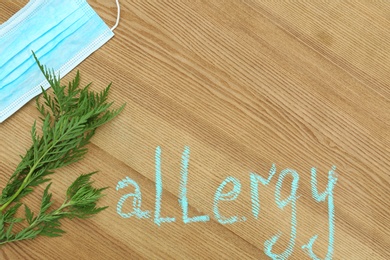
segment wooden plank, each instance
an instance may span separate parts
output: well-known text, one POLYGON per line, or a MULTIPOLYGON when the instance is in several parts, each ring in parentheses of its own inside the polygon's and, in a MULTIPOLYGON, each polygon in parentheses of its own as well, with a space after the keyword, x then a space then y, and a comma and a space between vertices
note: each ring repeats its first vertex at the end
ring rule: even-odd
MULTIPOLYGON (((277 206, 277 182, 283 169, 295 169, 299 176, 296 205, 297 234, 290 259, 311 259, 301 248, 315 233, 319 235, 312 248, 321 260, 328 252, 329 214, 327 201, 318 203, 313 199, 311 187, 311 168, 316 166, 319 192, 326 190, 329 170, 335 165, 338 179, 334 189, 335 225, 333 259, 388 259, 390 255, 389 196, 390 95, 387 76, 389 44, 387 40, 388 6, 379 1, 205 1, 194 1, 121 1, 121 21, 112 39, 78 66, 84 85, 93 80, 92 89, 98 90, 113 82, 111 99, 118 105, 126 101, 127 107, 119 117, 98 131, 89 148, 89 153, 83 161, 60 170, 53 178, 52 196, 60 201, 66 188, 77 175, 99 169, 100 173, 94 177, 97 185, 110 187, 101 203, 110 207, 93 219, 65 221, 63 226, 67 233, 61 238, 43 238, 6 245, 1 248, 0 256, 5 259, 268 259, 264 243, 278 232, 282 234, 273 248, 273 253, 282 253, 289 245, 292 227, 292 207, 289 203, 283 210, 277 206), (128 177, 139 183, 142 194, 142 210, 150 210, 150 219, 124 218, 116 212, 120 197, 135 190, 130 187, 116 191, 117 182, 128 177), (241 182, 241 190, 237 200, 218 203, 223 216, 237 216, 240 221, 230 224, 219 223, 214 211, 216 189, 230 175, 241 182), (211 219, 204 223, 183 223, 182 210, 178 202, 182 180, 182 155, 187 146, 190 154, 187 193, 190 216, 208 215, 211 219), (154 224, 156 178, 156 148, 161 147, 161 162, 163 189, 161 216, 175 218, 175 223, 154 224), (260 209, 258 219, 254 218, 250 173, 267 178, 272 165, 276 164, 276 173, 267 186, 260 185, 260 209)), ((19 157, 30 144, 30 128, 37 115, 34 102, 30 102, 0 126, 0 184, 2 188, 19 162, 19 157)), ((110 27, 115 23, 115 1, 88 1, 110 27)), ((5 21, 28 1, 5 1, 0 3, 0 23, 5 21)), ((281 200, 289 198, 293 177, 288 176, 282 181, 281 200)), ((41 186, 32 195, 28 202, 38 206, 41 186)), ((127 201, 122 212, 131 211, 131 202, 127 201)), ((73 72, 63 78, 64 83, 72 78, 73 72)), ((224 189, 225 193, 234 186, 230 184, 224 189)))

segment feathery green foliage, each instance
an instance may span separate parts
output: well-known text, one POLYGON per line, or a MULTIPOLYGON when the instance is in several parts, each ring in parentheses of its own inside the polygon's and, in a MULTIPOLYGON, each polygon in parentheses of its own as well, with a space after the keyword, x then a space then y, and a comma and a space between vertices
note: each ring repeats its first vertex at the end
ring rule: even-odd
POLYGON ((102 192, 105 188, 94 188, 90 179, 95 172, 79 176, 68 189, 64 201, 60 207, 52 210, 52 195, 49 190, 51 183, 47 185, 43 193, 40 209, 35 215, 28 206, 24 204, 25 219, 15 217, 18 210, 23 204, 20 200, 33 191, 33 188, 51 180, 47 178, 57 169, 81 160, 87 152, 86 146, 94 134, 96 129, 114 118, 123 110, 124 105, 115 110, 110 110, 112 103, 107 102, 109 91, 111 84, 99 93, 89 90, 90 83, 85 88, 80 88, 80 77, 78 72, 73 80, 66 86, 60 85, 60 77, 56 76, 54 72, 41 65, 34 53, 32 53, 40 69, 53 90, 52 96, 42 88, 44 103, 36 102, 42 124, 42 136, 37 135, 36 123, 33 124, 31 134, 33 143, 24 156, 2 191, 0 198, 0 245, 21 240, 32 239, 40 235, 52 237, 61 236, 64 232, 60 227, 60 220, 66 218, 89 218, 107 207, 97 207, 98 200, 103 196, 102 192), (15 225, 21 225, 26 222, 27 226, 15 234, 13 229, 15 225))

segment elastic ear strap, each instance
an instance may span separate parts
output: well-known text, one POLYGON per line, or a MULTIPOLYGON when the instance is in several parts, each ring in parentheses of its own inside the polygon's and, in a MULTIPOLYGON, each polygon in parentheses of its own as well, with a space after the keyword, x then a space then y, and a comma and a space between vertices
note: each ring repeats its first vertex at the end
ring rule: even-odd
POLYGON ((111 31, 114 31, 118 25, 119 24, 120 16, 120 7, 119 0, 116 0, 117 10, 117 19, 115 24, 111 29, 111 31))

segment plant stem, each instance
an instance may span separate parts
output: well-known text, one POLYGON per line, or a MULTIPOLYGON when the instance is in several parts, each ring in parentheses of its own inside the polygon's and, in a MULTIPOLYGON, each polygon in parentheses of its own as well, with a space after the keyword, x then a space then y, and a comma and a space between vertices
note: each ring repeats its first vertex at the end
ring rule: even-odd
MULTIPOLYGON (((70 203, 66 203, 66 200, 59 208, 51 212, 50 215, 60 215, 64 212, 60 212, 64 209, 72 205, 70 203)), ((41 223, 42 221, 40 218, 41 214, 39 214, 33 222, 25 229, 30 230, 32 230, 33 229, 41 223)), ((9 240, 0 241, 0 245, 3 245, 9 243, 23 240, 27 239, 31 239, 29 238, 21 237, 17 239, 16 238, 9 240)))
POLYGON ((68 129, 67 133, 66 133, 56 140, 44 153, 34 164, 32 168, 31 168, 29 172, 24 179, 23 182, 16 192, 11 196, 9 200, 0 207, 0 212, 3 212, 17 197, 23 190, 28 184, 30 178, 36 168, 42 160, 47 154, 49 152, 60 142, 63 137, 67 137, 66 136, 68 132, 73 130, 74 127, 76 127, 82 123, 84 122, 82 121, 78 124, 77 124, 72 128, 68 129))

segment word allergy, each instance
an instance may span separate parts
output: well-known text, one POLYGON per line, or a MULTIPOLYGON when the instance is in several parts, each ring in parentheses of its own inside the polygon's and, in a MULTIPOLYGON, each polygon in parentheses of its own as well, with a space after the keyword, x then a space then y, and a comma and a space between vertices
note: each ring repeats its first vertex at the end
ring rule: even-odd
MULTIPOLYGON (((275 190, 275 203, 282 210, 289 205, 291 206, 291 230, 288 246, 283 253, 277 254, 272 252, 272 248, 281 235, 281 232, 264 242, 264 251, 271 259, 286 259, 292 254, 295 244, 297 233, 297 194, 299 178, 298 172, 288 168, 281 171, 277 180, 275 190), (281 192, 284 180, 288 176, 292 176, 290 195, 284 199, 281 198, 281 192)), ((327 253, 324 259, 332 259, 334 243, 334 203, 333 190, 337 182, 337 178, 335 172, 336 168, 334 165, 328 173, 328 182, 325 192, 319 193, 317 186, 316 168, 311 168, 311 189, 313 199, 318 203, 327 200, 328 212, 328 248, 327 253)), ((123 195, 119 200, 117 204, 117 213, 123 218, 130 218, 134 216, 139 219, 146 219, 151 217, 150 210, 141 210, 142 199, 141 190, 137 182, 128 177, 118 182, 116 189, 118 191, 132 185, 133 192, 123 195), (122 211, 124 204, 128 199, 132 199, 132 211, 126 213, 122 211)), ((241 183, 236 177, 228 176, 217 188, 214 196, 213 205, 213 211, 215 219, 222 224, 231 224, 247 219, 236 216, 225 217, 221 214, 219 210, 220 201, 233 201, 237 199, 241 190, 241 183), (230 182, 233 187, 230 191, 224 191, 226 187, 230 182)), ((206 222, 210 220, 210 216, 206 215, 189 217, 188 212, 187 186, 190 151, 189 147, 185 147, 182 155, 181 166, 181 178, 179 190, 179 204, 182 210, 182 221, 185 223, 202 222, 206 222)), ((163 186, 162 182, 161 163, 161 148, 157 147, 155 153, 155 191, 156 195, 154 217, 154 223, 159 226, 163 223, 176 222, 175 218, 171 217, 161 217, 161 205, 163 186)), ((250 173, 250 185, 252 209, 253 218, 258 219, 260 211, 259 185, 268 186, 276 173, 276 166, 273 164, 266 179, 255 173, 250 173)), ((313 251, 313 245, 318 236, 314 235, 307 243, 300 248, 312 259, 318 260, 320 259, 313 251)))

